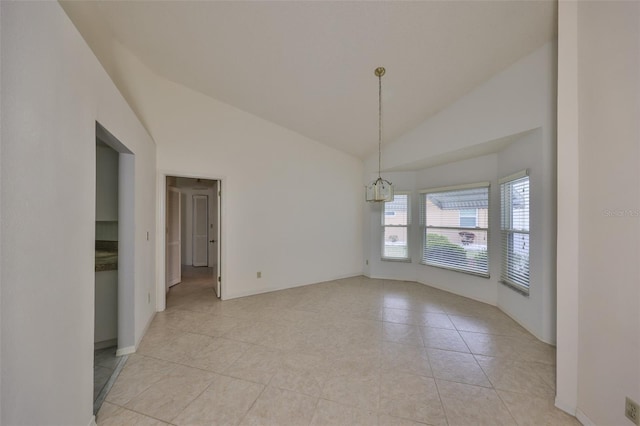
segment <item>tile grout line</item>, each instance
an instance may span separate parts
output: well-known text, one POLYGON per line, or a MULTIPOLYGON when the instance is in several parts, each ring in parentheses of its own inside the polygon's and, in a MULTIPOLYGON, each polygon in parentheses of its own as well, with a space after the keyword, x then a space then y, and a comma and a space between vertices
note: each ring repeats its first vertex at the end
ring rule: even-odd
POLYGON ((147 418, 153 419, 169 425, 174 425, 174 424, 158 418, 148 414, 143 413, 133 409, 127 407, 123 405, 118 404, 111 402, 106 401, 107 403, 118 407, 122 409, 123 410, 132 412, 147 418))
MULTIPOLYGON (((379 324, 383 327, 386 323, 404 325, 408 327, 416 327, 420 336, 420 340, 423 346, 417 345, 426 354, 427 349, 435 349, 429 347, 426 336, 422 332, 423 328, 428 327, 436 329, 442 329, 455 330, 460 339, 462 340, 469 352, 463 352, 455 350, 445 349, 438 349, 444 352, 471 354, 475 364, 479 367, 490 386, 489 388, 496 392, 494 384, 488 377, 485 370, 480 364, 477 357, 483 355, 474 353, 471 349, 468 342, 462 336, 462 331, 451 320, 451 316, 466 316, 460 311, 463 307, 455 311, 455 315, 447 311, 439 312, 433 312, 442 315, 443 313, 453 326, 453 328, 443 327, 432 327, 425 324, 410 322, 412 323, 403 322, 385 321, 383 317, 370 318, 355 314, 349 308, 345 307, 340 308, 336 311, 335 307, 339 307, 341 305, 325 301, 325 303, 316 311, 305 309, 294 309, 295 311, 304 313, 319 314, 323 317, 329 315, 333 312, 338 312, 339 317, 345 317, 340 321, 352 321, 356 326, 354 330, 359 326, 354 323, 360 320, 379 324), (333 305, 334 309, 330 309, 333 305)), ((168 323, 167 327, 181 332, 204 336, 213 339, 224 339, 231 341, 248 345, 240 354, 236 357, 220 372, 210 370, 205 368, 195 367, 179 362, 164 359, 153 355, 143 354, 140 355, 151 359, 155 359, 177 365, 209 372, 234 379, 248 382, 257 383, 263 387, 261 392, 241 418, 243 421, 250 411, 255 405, 257 400, 261 397, 269 386, 273 386, 275 373, 270 375, 267 385, 242 378, 232 376, 227 373, 228 368, 233 365, 253 347, 257 347, 271 350, 276 350, 268 346, 263 345, 262 343, 247 342, 225 336, 240 325, 234 326, 229 330, 219 335, 213 335, 201 333, 194 333, 193 331, 182 328, 175 329, 173 325, 168 323)), ((382 289, 379 285, 374 288, 376 292, 380 294, 377 301, 373 301, 373 299, 362 305, 362 309, 367 306, 380 305, 380 310, 389 309, 393 309, 405 311, 411 317, 414 313, 419 316, 420 314, 418 309, 402 309, 384 306, 384 292, 390 290, 393 286, 391 282, 382 282, 382 289)), ((383 414, 381 410, 382 386, 382 371, 381 359, 379 359, 379 364, 377 373, 378 387, 377 410, 378 417, 383 414)), ((432 360, 427 354, 426 358, 430 369, 431 377, 435 384, 440 404, 444 412, 446 421, 448 422, 448 417, 442 401, 442 396, 435 377, 432 364, 432 360)), ((320 396, 316 397, 314 412, 317 411, 321 399, 328 382, 325 380, 320 388, 320 396)), ((479 334, 491 336, 495 335, 499 336, 514 337, 521 337, 508 334, 485 333, 474 331, 465 331, 465 333, 479 334)), ((259 321, 260 317, 252 318, 244 318, 222 315, 224 316, 242 322, 249 320, 251 322, 259 321)), ((350 296, 356 297, 362 286, 359 284, 346 292, 350 296)), ((292 350, 293 352, 308 353, 312 354, 309 346, 305 345, 306 350, 292 350)), ((186 406, 188 406, 210 388, 211 382, 207 387, 186 406)), ((380 344, 384 344, 385 340, 382 334, 377 337, 372 337, 380 342, 380 344)), ((300 292, 293 295, 292 300, 305 296, 303 292, 300 292)), ((184 312, 203 314, 203 312, 186 309, 180 309, 184 312)), ((338 355, 330 351, 322 356, 330 358, 338 355)), ((536 374, 544 383, 548 387, 552 388, 542 376, 542 374, 536 374)), ((281 320, 295 325, 298 321, 282 318, 281 320)), ((414 347, 414 345, 406 345, 402 343, 390 341, 390 343, 396 344, 401 346, 414 347)), ((479 386, 461 382, 463 381, 448 380, 456 383, 460 383, 471 386, 479 386)), ((401 297, 412 297, 415 295, 410 292, 401 297)), ((292 391, 302 395, 313 396, 299 391, 292 391)), ((411 373, 407 373, 417 376, 423 376, 419 373, 411 373)), ((537 362, 542 365, 550 365, 543 362, 537 362)), ((267 306, 268 309, 279 309, 268 306, 267 306)), ((348 285, 348 280, 341 284, 348 285)), ((343 332, 352 328, 338 331, 343 332)), ((469 318, 476 318, 476 316, 469 316, 469 318)), ((298 330, 298 334, 305 332, 298 330)), ((478 387, 488 389, 482 385, 478 387)), ((499 400, 505 405, 503 399, 499 400)), ((495 358, 493 355, 485 355, 495 358)), ((479 319, 485 318, 482 315, 479 319)), ((356 405, 354 408, 360 409, 356 405)), ((286 390, 284 387, 279 389, 286 390)), ((334 290, 333 286, 330 290, 334 290)), ((403 416, 402 418, 408 418, 403 416)))
MULTIPOLYGON (((262 385, 266 385, 263 383, 250 380, 233 376, 225 372, 220 372, 209 370, 199 367, 197 367, 171 360, 169 360, 148 354, 139 354, 137 355, 142 356, 156 360, 170 363, 175 365, 198 370, 205 372, 219 375, 238 380, 243 380, 252 383, 262 385)), ((237 358, 239 359, 244 353, 237 358)), ((253 345, 256 346, 261 346, 259 345, 253 345)), ((247 349, 245 353, 249 350, 247 349)), ((233 362, 237 361, 237 359, 233 362)), ((158 382, 156 381, 154 384, 158 382)), ((144 389, 147 390, 148 388, 144 389)))
POLYGON ((261 384, 263 388, 259 394, 248 408, 244 414, 240 417, 238 422, 237 423, 237 424, 241 424, 260 398, 267 388, 267 385, 261 384))
MULTIPOLYGON (((442 396, 440 392, 440 385, 439 387, 438 382, 434 377, 434 382, 440 403, 441 406, 444 414, 446 423, 449 424, 449 415, 447 414, 447 410, 444 403, 443 404, 442 396)), ((439 379, 437 380, 441 380, 443 379, 439 379)))
POLYGON ((170 424, 175 424, 174 422, 183 412, 187 410, 187 408, 193 404, 197 399, 205 393, 214 382, 216 378, 214 378, 204 389, 189 402, 185 405, 185 407, 181 410, 173 417, 172 418, 170 424))

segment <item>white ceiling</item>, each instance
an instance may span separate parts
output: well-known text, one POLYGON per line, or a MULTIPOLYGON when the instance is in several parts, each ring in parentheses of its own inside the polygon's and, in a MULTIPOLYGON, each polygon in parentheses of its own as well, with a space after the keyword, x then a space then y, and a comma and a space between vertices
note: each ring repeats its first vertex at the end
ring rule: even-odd
POLYGON ((378 66, 387 67, 387 74, 383 78, 384 142, 391 142, 495 74, 555 37, 557 3, 553 1, 475 1, 382 2, 281 1, 125 1, 63 2, 64 8, 89 42, 114 37, 157 74, 340 150, 363 158, 377 149, 377 79, 372 71, 378 66))

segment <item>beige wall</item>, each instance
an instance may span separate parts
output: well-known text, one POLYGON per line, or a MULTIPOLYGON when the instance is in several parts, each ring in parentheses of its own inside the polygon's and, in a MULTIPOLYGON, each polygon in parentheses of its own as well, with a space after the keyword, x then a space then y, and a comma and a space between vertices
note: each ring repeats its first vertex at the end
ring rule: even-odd
POLYGON ((2 44, 1 106, 2 128, 1 197, 3 202, 1 228, 3 249, 1 261, 2 293, 1 403, 3 425, 90 425, 93 417, 94 286, 96 183, 96 120, 136 155, 125 162, 135 164, 135 175, 128 188, 136 198, 130 236, 133 242, 128 258, 135 266, 126 287, 132 325, 128 331, 132 346, 139 340, 154 311, 155 287, 155 146, 152 140, 57 2, 4 2, 0 3, 2 44))
MULTIPOLYGON (((227 299, 361 274, 363 262, 362 243, 363 166, 361 160, 190 89, 157 76, 123 46, 115 42, 103 51, 103 63, 129 103, 136 106, 136 110, 157 144, 158 185, 157 270, 159 287, 164 277, 164 197, 165 175, 220 180, 222 193, 221 208, 222 223, 221 240, 222 299, 227 299), (328 193, 337 209, 329 207, 323 194, 328 193)), ((156 308, 162 311, 164 300, 156 308)))
POLYGON ((585 2, 561 2, 560 23, 562 46, 559 59, 559 86, 562 90, 559 105, 559 171, 558 252, 558 404, 568 411, 575 411, 582 423, 601 425, 631 425, 624 415, 624 396, 640 401, 640 265, 640 172, 640 129, 637 121, 640 116, 640 2, 585 2))
POLYGON ((578 351, 578 408, 596 424, 629 424, 623 414, 624 398, 628 395, 640 403, 640 248, 640 132, 638 126, 640 115, 640 2, 580 2, 578 8, 579 125, 580 165, 580 269, 578 351))

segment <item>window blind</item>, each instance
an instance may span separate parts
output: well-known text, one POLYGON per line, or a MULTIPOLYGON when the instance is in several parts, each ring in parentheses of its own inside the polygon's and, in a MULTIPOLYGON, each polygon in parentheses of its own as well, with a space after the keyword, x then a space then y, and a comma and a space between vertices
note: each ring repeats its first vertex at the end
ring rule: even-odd
POLYGON ((529 243, 530 206, 529 185, 529 177, 525 171, 501 180, 501 228, 502 250, 502 266, 501 281, 518 289, 528 294, 530 282, 529 243))
POLYGON ((408 241, 408 227, 410 223, 409 197, 409 193, 396 193, 394 196, 394 201, 384 203, 384 206, 382 218, 383 236, 382 258, 389 260, 409 260, 408 241))
POLYGON ((489 183, 483 183, 456 188, 447 188, 422 191, 421 198, 421 226, 423 230, 423 250, 421 263, 432 266, 441 267, 488 277, 488 240, 489 218, 488 214, 489 202, 489 183))

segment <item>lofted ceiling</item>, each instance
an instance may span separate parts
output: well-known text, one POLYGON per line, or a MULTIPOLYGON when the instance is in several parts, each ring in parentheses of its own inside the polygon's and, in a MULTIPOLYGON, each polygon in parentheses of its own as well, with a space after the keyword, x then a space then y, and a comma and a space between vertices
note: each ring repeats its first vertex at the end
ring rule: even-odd
MULTIPOLYGON (((388 72, 383 78, 383 141, 390 143, 495 74, 556 37, 556 1, 489 1, 407 1, 256 1, 80 1, 60 2, 89 44, 107 44, 112 37, 133 53, 156 74, 345 152, 364 158, 377 150, 378 82, 373 70, 378 66, 385 66, 388 72)), ((101 49, 91 46, 100 59, 101 49)))

